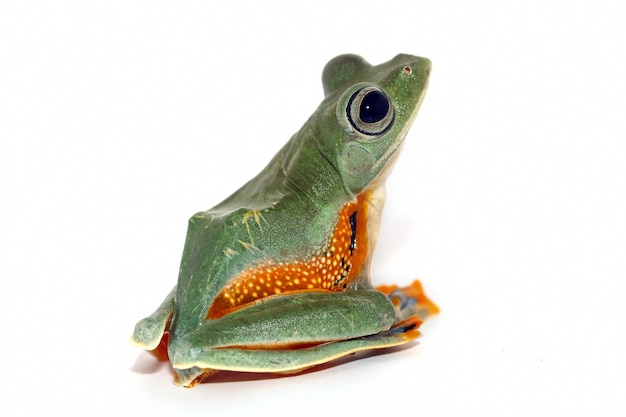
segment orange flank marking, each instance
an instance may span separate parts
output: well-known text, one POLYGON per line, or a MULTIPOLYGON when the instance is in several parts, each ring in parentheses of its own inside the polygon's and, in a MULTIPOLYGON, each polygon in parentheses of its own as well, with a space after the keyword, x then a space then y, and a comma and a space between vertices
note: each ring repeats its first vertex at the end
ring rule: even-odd
POLYGON ((363 202, 366 197, 362 194, 357 199, 357 203, 347 203, 339 213, 337 223, 324 248, 307 259, 286 264, 268 262, 267 264, 246 270, 236 277, 218 293, 208 311, 207 319, 216 319, 255 301, 280 294, 302 291, 343 291, 352 280, 360 273, 367 256, 367 207, 363 202))
POLYGON ((158 346, 154 349, 148 352, 154 356, 160 361, 164 362, 169 360, 168 353, 168 342, 169 332, 165 331, 158 346))
POLYGON ((439 309, 437 305, 432 302, 425 294, 423 290, 421 282, 419 280, 415 280, 412 284, 406 287, 400 288, 396 285, 382 285, 375 288, 380 291, 389 296, 392 292, 398 289, 403 292, 408 296, 417 299, 417 303, 428 311, 429 315, 433 315, 438 313, 439 309))

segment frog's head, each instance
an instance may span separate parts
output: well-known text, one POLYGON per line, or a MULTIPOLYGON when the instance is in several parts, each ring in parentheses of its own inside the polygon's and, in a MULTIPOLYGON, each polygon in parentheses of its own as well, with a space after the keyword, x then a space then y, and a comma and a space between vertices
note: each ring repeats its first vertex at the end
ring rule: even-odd
POLYGON ((374 67, 357 55, 342 55, 331 60, 326 66, 323 73, 323 82, 327 106, 323 116, 329 122, 320 124, 325 131, 321 138, 326 138, 318 143, 319 148, 333 164, 341 176, 345 188, 350 192, 356 194, 370 185, 382 182, 390 168, 418 111, 426 90, 432 63, 428 59, 407 55, 399 55, 388 62, 374 67))

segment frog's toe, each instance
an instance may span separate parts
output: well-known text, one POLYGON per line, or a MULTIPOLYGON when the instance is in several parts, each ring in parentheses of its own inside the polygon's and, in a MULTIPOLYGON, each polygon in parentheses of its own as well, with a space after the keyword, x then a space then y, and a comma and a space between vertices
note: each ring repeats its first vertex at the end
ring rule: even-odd
POLYGON ((220 370, 202 368, 198 367, 193 367, 186 369, 173 369, 174 373, 174 381, 176 385, 181 386, 188 388, 192 388, 197 385, 203 382, 208 378, 218 372, 220 370))
POLYGON ((427 297, 419 280, 415 280, 411 285, 401 288, 396 285, 384 285, 376 287, 377 290, 382 292, 388 296, 395 306, 401 320, 405 319, 416 314, 424 319, 439 312, 438 306, 427 297))

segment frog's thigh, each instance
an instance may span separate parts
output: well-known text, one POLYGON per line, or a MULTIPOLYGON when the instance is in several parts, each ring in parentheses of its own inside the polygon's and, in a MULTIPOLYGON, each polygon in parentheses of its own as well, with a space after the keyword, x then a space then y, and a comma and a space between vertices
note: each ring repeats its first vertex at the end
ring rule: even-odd
POLYGON ((152 350, 156 348, 160 342, 168 322, 172 315, 174 298, 176 291, 176 285, 158 308, 149 316, 141 320, 136 325, 131 340, 137 346, 147 350, 152 350))
POLYGON ((340 293, 320 292, 295 293, 273 298, 237 311, 221 319, 206 322, 197 330, 185 336, 170 340, 170 357, 174 368, 185 369, 193 367, 257 372, 295 370, 322 363, 355 351, 399 344, 396 332, 391 330, 388 338, 375 336, 390 329, 395 320, 395 309, 387 296, 377 290, 360 290, 340 293))

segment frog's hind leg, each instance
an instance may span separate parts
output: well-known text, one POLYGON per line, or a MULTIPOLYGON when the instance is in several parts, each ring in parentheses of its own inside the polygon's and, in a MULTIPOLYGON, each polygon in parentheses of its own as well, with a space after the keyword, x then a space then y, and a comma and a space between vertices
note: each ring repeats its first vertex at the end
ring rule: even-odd
POLYGON ((419 280, 415 280, 410 286, 400 288, 396 285, 383 285, 376 287, 377 290, 387 295, 390 299, 396 308, 399 320, 394 326, 394 328, 404 321, 415 315, 419 316, 419 318, 424 319, 439 312, 439 308, 427 297, 423 290, 422 284, 419 280))
POLYGON ((173 313, 173 308, 174 298, 176 291, 176 285, 162 303, 151 315, 141 320, 136 325, 131 340, 135 345, 150 352, 158 359, 162 361, 168 360, 167 349, 169 324, 173 313))
POLYGON ((316 365, 328 362, 359 351, 387 348, 404 344, 414 340, 419 334, 418 328, 422 321, 410 306, 420 304, 410 302, 411 291, 407 291, 405 306, 394 306, 394 301, 399 295, 390 296, 374 289, 336 293, 330 292, 298 292, 268 299, 231 313, 219 319, 206 321, 196 330, 170 341, 170 360, 173 366, 177 384, 190 387, 205 379, 218 369, 243 372, 296 373, 316 365), (398 311, 405 313, 406 317, 401 317, 398 311))
MULTIPOLYGON (((230 363, 237 365, 229 370, 249 372, 270 372, 280 374, 297 374, 317 365, 341 358, 356 352, 388 348, 405 344, 412 341, 420 335, 418 329, 422 320, 415 314, 408 318, 397 323, 388 329, 374 334, 336 342, 325 343, 299 349, 277 350, 230 348, 210 349, 203 352, 206 356, 210 355, 215 362, 230 363), (254 369, 259 364, 263 364, 260 369, 254 369)), ((213 368, 205 368, 201 366, 194 366, 184 369, 174 368, 176 385, 190 388, 202 382, 220 370, 213 368)))

